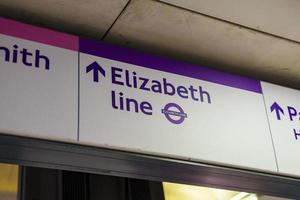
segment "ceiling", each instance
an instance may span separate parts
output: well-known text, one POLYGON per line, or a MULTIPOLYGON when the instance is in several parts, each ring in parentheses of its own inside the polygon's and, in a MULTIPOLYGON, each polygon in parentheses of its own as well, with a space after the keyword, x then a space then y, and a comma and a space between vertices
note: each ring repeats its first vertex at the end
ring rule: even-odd
POLYGON ((196 12, 201 13, 220 19, 250 28, 292 40, 300 42, 300 17, 299 13, 300 7, 300 0, 228 0, 224 1, 216 0, 161 0, 164 2, 182 7, 183 8, 192 10, 196 12))
POLYGON ((0 15, 9 18, 61 31, 125 46, 143 51, 225 71, 300 89, 300 1, 296 0, 231 0, 225 1, 209 0, 83 0, 0 0, 0 15))

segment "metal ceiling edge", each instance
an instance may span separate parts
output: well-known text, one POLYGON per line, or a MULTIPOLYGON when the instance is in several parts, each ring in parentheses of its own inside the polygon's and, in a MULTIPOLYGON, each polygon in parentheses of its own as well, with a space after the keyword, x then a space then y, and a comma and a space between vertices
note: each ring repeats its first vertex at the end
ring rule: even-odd
POLYGON ((173 160, 147 156, 119 151, 59 142, 55 142, 44 140, 19 137, 0 134, 0 162, 10 163, 27 166, 76 171, 83 172, 124 177, 150 180, 155 181, 163 181, 206 186, 249 192, 254 192, 262 194, 293 198, 300 198, 300 180, 295 178, 265 174, 261 173, 215 166, 200 163, 198 164, 173 160))

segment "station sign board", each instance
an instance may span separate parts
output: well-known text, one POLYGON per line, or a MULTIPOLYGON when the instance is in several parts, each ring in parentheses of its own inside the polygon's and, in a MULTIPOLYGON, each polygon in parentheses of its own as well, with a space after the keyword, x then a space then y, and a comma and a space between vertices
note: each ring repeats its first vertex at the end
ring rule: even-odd
POLYGON ((147 55, 119 47, 80 38, 80 130, 79 141, 83 143, 124 150, 212 163, 224 164, 249 168, 273 171, 277 171, 274 155, 262 93, 259 81, 244 78, 184 63, 180 63, 154 56, 147 55))
POLYGON ((270 128, 272 135, 274 143, 274 147, 278 163, 279 171, 283 173, 291 175, 295 174, 300 175, 300 161, 294 157, 300 149, 300 91, 293 89, 280 86, 264 82, 262 82, 262 87, 265 100, 267 113, 270 125, 270 128))
POLYGON ((300 95, 299 91, 206 68, 151 55, 104 43, 81 38, 0 18, 0 132, 2 133, 89 145, 152 155, 226 166, 300 176, 300 162, 293 158, 299 148, 300 132, 299 120, 300 105, 297 100, 300 95))
POLYGON ((78 37, 23 24, 15 21, 0 18, 0 92, 1 96, 0 105, 0 132, 33 137, 64 140, 65 141, 76 141, 77 137, 77 121, 78 81, 77 77, 78 73, 77 67, 78 63, 78 37))

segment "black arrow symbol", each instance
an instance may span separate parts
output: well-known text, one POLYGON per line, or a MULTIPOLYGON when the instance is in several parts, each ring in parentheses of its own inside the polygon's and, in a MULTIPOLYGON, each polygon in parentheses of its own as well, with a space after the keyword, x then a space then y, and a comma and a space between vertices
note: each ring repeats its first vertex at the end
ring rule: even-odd
POLYGON ((99 71, 103 76, 104 78, 105 76, 105 71, 96 61, 92 63, 86 67, 86 73, 90 73, 88 72, 93 71, 93 81, 95 82, 99 82, 99 71))

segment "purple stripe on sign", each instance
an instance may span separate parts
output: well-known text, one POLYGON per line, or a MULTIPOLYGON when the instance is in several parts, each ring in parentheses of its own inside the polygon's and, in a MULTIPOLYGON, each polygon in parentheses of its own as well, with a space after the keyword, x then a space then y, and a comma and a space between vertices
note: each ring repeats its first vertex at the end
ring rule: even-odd
POLYGON ((18 22, 0 17, 0 34, 3 34, 29 40, 46 44, 59 47, 76 51, 78 51, 78 40, 79 40, 78 36, 75 36, 71 35, 42 28, 18 22))
POLYGON ((232 87, 250 91, 258 93, 262 93, 260 81, 255 80, 239 76, 234 75, 211 69, 190 64, 171 60, 166 58, 161 57, 147 54, 133 50, 101 42, 96 42, 92 40, 80 38, 79 41, 79 46, 80 52, 89 54, 110 59, 128 63, 140 66, 158 70, 176 74, 198 79, 207 81, 232 87))

